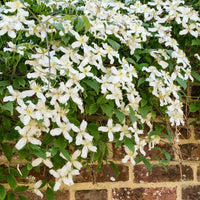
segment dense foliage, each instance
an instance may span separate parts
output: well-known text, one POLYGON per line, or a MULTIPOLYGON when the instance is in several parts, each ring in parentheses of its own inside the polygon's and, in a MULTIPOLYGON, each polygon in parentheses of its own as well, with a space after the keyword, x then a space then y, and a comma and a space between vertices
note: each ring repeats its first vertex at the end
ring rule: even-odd
MULTIPOLYGON (((0 199, 14 199, 17 193, 30 189, 42 197, 43 195, 38 188, 46 187, 47 198, 51 199, 54 191, 59 190, 62 183, 71 186, 73 182, 73 176, 78 174, 83 165, 89 168, 91 163, 96 163, 100 171, 105 163, 109 161, 117 173, 116 165, 107 158, 109 143, 116 147, 123 146, 126 154, 121 162, 126 163, 130 160, 133 165, 143 161, 151 171, 151 166, 146 156, 146 149, 153 149, 162 139, 172 143, 179 139, 179 127, 184 126, 186 117, 184 113, 183 107, 188 101, 185 91, 188 81, 200 82, 200 75, 196 72, 199 68, 200 57, 197 48, 200 44, 200 19, 199 14, 194 8, 198 9, 199 3, 193 2, 193 7, 181 0, 165 0, 143 1, 85 0, 17 0, 6 2, 0 8, 0 64, 1 78, 0 85, 1 105, 0 143, 4 154, 9 162, 9 168, 0 168, 0 182, 7 182, 13 191, 7 194, 4 186, 0 184, 0 199), (18 186, 17 180, 28 176, 30 169, 38 170, 43 165, 47 167, 48 173, 57 178, 55 183, 42 180, 35 183, 32 188, 27 186, 18 186), (13 154, 17 155, 19 165, 15 168, 11 166, 13 158, 13 154), (20 164, 25 159, 26 165, 20 164)), ((166 159, 159 160, 160 165, 165 165, 170 159, 169 153, 157 147, 155 148, 165 154, 166 159)), ((200 107, 199 101, 190 104, 190 112, 196 112, 200 107)), ((27 198, 19 195, 20 200, 27 198)), ((34 182, 34 177, 31 177, 30 182, 34 182)))

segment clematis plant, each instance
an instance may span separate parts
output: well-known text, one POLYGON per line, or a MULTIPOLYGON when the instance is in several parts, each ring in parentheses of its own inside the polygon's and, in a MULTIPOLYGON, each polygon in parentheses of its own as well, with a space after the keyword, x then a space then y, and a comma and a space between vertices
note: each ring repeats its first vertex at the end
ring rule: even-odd
MULTIPOLYGON (((79 174, 82 167, 95 163, 100 170, 108 159, 107 157, 110 143, 115 147, 123 146, 125 154, 121 162, 134 165, 143 161, 151 171, 151 166, 146 156, 148 151, 158 145, 161 139, 168 143, 179 136, 179 127, 185 125, 184 110, 184 92, 188 81, 193 81, 193 75, 200 82, 200 75, 192 70, 199 66, 199 53, 193 48, 189 53, 186 45, 199 45, 200 25, 200 18, 198 12, 182 0, 154 0, 146 2, 131 0, 120 1, 114 0, 56 0, 13 0, 0 7, 0 21, 1 51, 2 57, 0 61, 1 78, 0 85, 5 86, 1 90, 3 115, 13 118, 10 136, 4 136, 1 141, 3 151, 11 163, 12 158, 6 151, 14 151, 19 155, 19 161, 26 158, 27 164, 20 172, 20 177, 26 176, 32 170, 44 164, 48 167, 46 172, 56 178, 55 184, 40 181, 31 189, 42 198, 43 194, 38 190, 47 184, 47 192, 60 190, 61 184, 74 185, 73 177, 79 174), (16 141, 12 150, 6 142, 8 140, 16 141)), ((14 192, 17 187, 16 179, 13 174, 12 179, 16 184, 8 182, 14 192)), ((169 154, 165 152, 166 159, 159 161, 163 164, 169 161, 169 154)), ((3 116, 3 124, 9 123, 3 116)))

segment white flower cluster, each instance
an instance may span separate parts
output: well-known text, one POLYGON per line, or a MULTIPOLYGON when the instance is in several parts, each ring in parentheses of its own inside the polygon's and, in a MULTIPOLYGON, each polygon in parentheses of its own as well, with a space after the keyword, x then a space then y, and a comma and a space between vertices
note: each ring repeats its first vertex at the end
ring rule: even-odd
MULTIPOLYGON (((18 0, 6 3, 5 7, 0 8, 0 37, 6 34, 12 39, 17 37, 19 31, 24 32, 27 39, 36 36, 45 44, 46 34, 52 37, 57 34, 56 38, 69 37, 68 41, 57 39, 49 41, 49 49, 37 46, 24 64, 32 66, 33 70, 26 75, 30 86, 29 90, 20 91, 14 90, 12 86, 7 86, 10 96, 4 97, 4 102, 11 101, 17 101, 18 106, 16 108, 19 114, 19 118, 23 125, 15 127, 21 136, 16 145, 16 149, 22 149, 27 143, 42 146, 42 137, 46 132, 56 137, 63 135, 67 142, 74 145, 76 150, 69 161, 60 169, 56 170, 52 169, 49 172, 57 179, 54 190, 58 190, 62 182, 68 185, 73 185, 73 176, 78 174, 82 165, 77 159, 87 159, 89 152, 97 152, 97 144, 87 128, 89 122, 83 117, 80 121, 80 127, 69 121, 68 115, 71 103, 75 104, 82 115, 85 111, 84 93, 88 91, 84 87, 84 80, 96 81, 100 86, 100 94, 108 100, 113 101, 116 108, 125 116, 123 122, 117 123, 111 118, 105 123, 100 126, 97 130, 107 134, 108 142, 122 141, 126 138, 134 138, 135 152, 125 145, 126 157, 122 160, 125 164, 130 158, 131 163, 135 165, 135 159, 138 154, 145 156, 144 146, 150 143, 150 148, 159 142, 159 136, 147 138, 139 123, 146 124, 150 130, 147 134, 153 130, 151 111, 147 112, 145 118, 140 111, 142 97, 137 85, 141 74, 145 74, 145 82, 149 84, 147 91, 157 98, 161 107, 166 107, 166 113, 172 126, 178 126, 184 124, 182 107, 183 107, 179 94, 181 87, 176 79, 184 81, 192 80, 190 63, 185 54, 179 47, 178 42, 172 36, 173 27, 169 24, 174 21, 183 28, 179 31, 180 35, 190 34, 197 39, 200 33, 200 19, 196 11, 184 5, 184 0, 155 0, 143 5, 139 0, 134 3, 127 1, 123 2, 102 0, 88 0, 78 5, 79 1, 45 1, 39 0, 40 4, 45 3, 46 7, 64 9, 71 6, 81 12, 91 25, 86 32, 77 30, 74 25, 74 21, 60 14, 53 16, 37 16, 40 22, 29 18, 31 14, 27 8, 31 5, 23 4, 18 0), (152 39, 158 42, 155 47, 147 50, 143 55, 148 53, 155 62, 139 67, 133 58, 139 49, 142 53, 144 45, 152 39), (130 122, 131 107, 137 119, 132 125, 130 122)), ((10 40, 4 51, 14 52, 23 56, 28 47, 21 45, 19 47, 10 40)), ((52 168, 51 155, 48 151, 46 161, 39 158, 32 162, 33 166, 37 166, 42 162, 50 168, 52 168)))

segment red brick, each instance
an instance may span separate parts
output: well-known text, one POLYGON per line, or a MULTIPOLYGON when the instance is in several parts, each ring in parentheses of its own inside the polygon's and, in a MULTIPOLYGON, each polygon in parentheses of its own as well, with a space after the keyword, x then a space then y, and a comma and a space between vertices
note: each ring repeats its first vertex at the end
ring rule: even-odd
POLYGON ((80 191, 76 191, 75 196, 75 200, 107 200, 107 190, 85 190, 80 191))
POLYGON ((198 166, 197 171, 197 180, 200 181, 200 166, 198 166))
POLYGON ((127 181, 129 178, 129 171, 127 166, 121 165, 116 165, 118 169, 119 173, 119 175, 117 178, 115 172, 111 165, 104 165, 104 168, 99 172, 98 173, 96 172, 97 168, 95 165, 93 165, 90 170, 86 170, 86 168, 85 167, 81 169, 80 173, 81 174, 74 177, 74 181, 75 183, 86 182, 112 182, 112 177, 114 177, 115 181, 127 181))
MULTIPOLYGON (((67 190, 64 190, 60 191, 54 192, 54 199, 57 200, 70 200, 69 191, 67 190)), ((37 200, 41 199, 40 197, 33 192, 31 191, 26 191, 22 193, 16 193, 15 199, 17 200, 19 199, 18 196, 21 195, 25 196, 30 200, 37 200)), ((40 191, 42 192, 44 196, 43 196, 42 200, 47 200, 47 198, 45 192, 46 191, 40 191)))
MULTIPOLYGON (((144 149, 147 154, 146 157, 147 157, 152 160, 156 160, 156 158, 162 159, 162 158, 166 159, 165 155, 162 153, 161 152, 161 151, 154 149, 149 150, 147 145, 146 147, 145 145, 145 148, 144 149)), ((172 146, 168 143, 164 143, 162 144, 158 144, 154 146, 157 147, 161 149, 162 150, 164 150, 170 154, 171 158, 171 160, 174 160, 175 156, 174 157, 174 152, 172 146)))
MULTIPOLYGON (((145 182, 174 182, 179 181, 181 180, 180 175, 180 166, 178 165, 173 165, 167 166, 167 172, 163 167, 159 166, 153 166, 152 173, 153 174, 151 174, 145 165, 136 165, 134 168, 134 175, 135 177, 134 182, 138 183, 145 182)), ((183 174, 183 180, 192 180, 193 178, 193 172, 191 167, 187 166, 182 166, 183 174)))
POLYGON ((184 185, 182 188, 182 200, 200 200, 200 185, 192 185, 194 186, 188 185, 184 185))
POLYGON ((189 127, 190 126, 186 127, 181 127, 179 130, 179 132, 182 134, 178 137, 181 139, 189 139, 191 136, 191 131, 189 127))
POLYGON ((183 160, 191 160, 196 161, 200 160, 200 144, 196 144, 190 143, 192 144, 187 144, 179 145, 180 147, 181 155, 183 160))
POLYGON ((200 124, 198 123, 194 125, 194 129, 195 139, 200 139, 200 124))
POLYGON ((176 200, 177 197, 176 192, 176 188, 167 188, 164 187, 160 188, 138 188, 134 189, 128 188, 124 188, 116 189, 116 188, 112 190, 112 200, 176 200))
POLYGON ((116 160, 120 160, 125 157, 126 154, 124 149, 123 146, 115 147, 114 143, 113 145, 113 159, 116 160))

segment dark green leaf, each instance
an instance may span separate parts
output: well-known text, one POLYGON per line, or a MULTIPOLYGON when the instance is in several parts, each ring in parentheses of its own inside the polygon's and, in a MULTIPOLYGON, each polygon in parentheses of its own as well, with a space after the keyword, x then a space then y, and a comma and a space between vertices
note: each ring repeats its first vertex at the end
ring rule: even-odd
POLYGON ((120 122, 123 122, 125 116, 124 115, 120 110, 116 109, 115 108, 115 113, 120 122))
POLYGON ((134 124, 135 120, 136 122, 138 118, 135 116, 135 112, 134 112, 132 107, 130 106, 129 105, 130 115, 131 119, 134 124))
POLYGON ((181 86, 185 89, 187 88, 187 85, 185 81, 178 77, 177 76, 176 80, 179 84, 181 86))
POLYGON ((4 200, 4 199, 6 196, 6 190, 4 186, 2 185, 0 185, 0 200, 4 200))
POLYGON ((139 79, 137 87, 138 85, 138 88, 141 84, 145 82, 146 78, 143 77, 139 79))
POLYGON ((111 45, 114 50, 118 51, 120 47, 120 44, 113 40, 109 39, 107 39, 108 43, 111 45))
POLYGON ((151 108, 147 106, 143 106, 145 107, 139 107, 139 109, 138 109, 143 118, 147 118, 146 117, 149 111, 151 111, 151 108))
POLYGON ((52 189, 48 187, 46 190, 46 196, 48 200, 54 200, 54 193, 52 189))
POLYGON ((95 112, 99 109, 98 108, 97 104, 91 104, 89 107, 89 114, 91 115, 95 113, 97 113, 95 112))
POLYGON ((200 76, 197 72, 193 71, 191 71, 191 74, 195 79, 196 80, 199 82, 200 82, 200 76))
POLYGON ((191 112, 197 112, 200 108, 200 102, 193 102, 195 103, 191 103, 189 106, 190 113, 191 112))
POLYGON ((15 188, 14 192, 21 193, 26 191, 29 187, 30 186, 19 186, 15 188))
POLYGON ((88 17, 83 15, 82 18, 84 23, 85 31, 86 32, 90 29, 91 25, 88 19, 88 17))
POLYGON ((88 124, 87 128, 89 133, 93 136, 94 136, 95 140, 99 140, 100 136, 99 137, 98 125, 94 123, 89 123, 91 124, 88 124))
POLYGON ((196 46, 200 45, 200 39, 193 39, 192 42, 192 46, 196 45, 196 46))
POLYGON ((8 198, 8 200, 15 200, 15 196, 14 193, 10 192, 12 193, 9 193, 8 198))
POLYGON ((149 161, 143 156, 141 157, 143 161, 143 162, 149 170, 151 174, 152 172, 152 167, 149 161))
POLYGON ((26 196, 20 195, 19 196, 19 200, 28 200, 28 198, 26 196))
POLYGON ((99 92, 99 83, 95 80, 85 80, 84 82, 90 87, 95 90, 98 95, 99 92))
POLYGON ((119 175, 119 171, 115 163, 111 161, 109 161, 116 175, 117 178, 119 175))
POLYGON ((52 23, 53 26, 58 30, 63 32, 64 34, 65 32, 65 30, 62 23, 52 23))
POLYGON ((38 157, 42 157, 40 158, 46 159, 46 154, 43 150, 39 149, 41 150, 32 150, 32 152, 38 157))
POLYGON ((60 149, 60 151, 68 161, 71 161, 71 158, 69 153, 67 153, 69 152, 64 149, 60 149))
POLYGON ((100 105, 100 106, 102 110, 107 116, 111 117, 113 112, 113 106, 112 106, 109 104, 104 104, 100 105))
POLYGON ((0 107, 4 110, 10 111, 12 115, 13 111, 13 103, 11 102, 9 102, 3 105, 0 105, 0 107))
POLYGON ((0 87, 4 87, 9 85, 10 84, 6 81, 0 81, 0 87))
POLYGON ((13 190, 15 189, 17 185, 17 181, 15 177, 13 175, 9 174, 8 173, 7 178, 8 183, 13 190))
POLYGON ((54 146, 60 149, 64 149, 66 147, 67 143, 66 139, 65 139, 62 135, 58 137, 54 143, 54 146))
POLYGON ((135 148, 133 142, 130 138, 125 137, 125 141, 124 142, 127 147, 134 153, 135 152, 135 148))
POLYGON ((84 22, 82 17, 78 17, 78 23, 76 24, 76 28, 75 28, 77 32, 78 32, 83 29, 84 25, 84 22))
POLYGON ((2 144, 4 143, 1 144, 4 155, 5 155, 9 162, 11 161, 13 156, 12 149, 8 144, 2 144))

